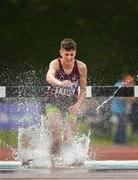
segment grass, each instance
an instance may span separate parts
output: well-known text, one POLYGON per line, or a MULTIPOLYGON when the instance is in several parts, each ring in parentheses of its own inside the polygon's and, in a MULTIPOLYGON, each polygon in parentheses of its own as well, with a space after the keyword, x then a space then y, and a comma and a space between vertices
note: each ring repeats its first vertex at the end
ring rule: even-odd
MULTIPOLYGON (((113 135, 115 132, 115 127, 113 124, 111 131, 111 135, 109 132, 108 135, 104 132, 104 133, 100 130, 102 129, 91 129, 90 128, 90 126, 88 124, 80 122, 78 127, 77 129, 77 133, 80 134, 84 134, 82 133, 88 134, 89 130, 91 131, 90 140, 91 138, 91 144, 96 145, 112 145, 113 143, 113 135)), ((18 130, 0 130, 0 147, 17 147, 18 134, 18 130)), ((137 145, 138 143, 138 132, 133 139, 132 137, 131 139, 131 124, 129 123, 127 127, 127 133, 128 145, 137 145)))
MULTIPOLYGON (((105 132, 103 132, 102 128, 100 129, 96 128, 98 129, 92 129, 91 127, 91 134, 90 138, 91 140, 91 144, 96 145, 110 145, 114 144, 113 139, 113 138, 116 128, 115 124, 113 124, 111 128, 107 133, 105 132)), ((132 139, 131 136, 132 138, 131 133, 131 123, 128 123, 127 128, 127 144, 130 145, 137 145, 138 143, 138 131, 132 139)), ((78 132, 81 133, 88 133, 88 132, 90 128, 90 126, 88 124, 84 123, 80 123, 78 128, 78 132)))
POLYGON ((18 131, 16 130, 0 130, 0 147, 17 147, 17 145, 18 131))

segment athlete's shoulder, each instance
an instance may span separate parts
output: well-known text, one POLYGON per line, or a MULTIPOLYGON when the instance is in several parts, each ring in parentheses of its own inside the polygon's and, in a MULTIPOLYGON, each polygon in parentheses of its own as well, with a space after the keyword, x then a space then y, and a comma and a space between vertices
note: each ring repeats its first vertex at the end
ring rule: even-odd
POLYGON ((50 63, 55 64, 59 63, 59 58, 55 58, 57 59, 53 59, 50 63))
POLYGON ((57 70, 59 69, 59 58, 57 58, 55 59, 50 62, 50 68, 53 68, 57 70))
POLYGON ((79 70, 80 69, 87 69, 87 66, 86 65, 83 61, 77 60, 76 59, 79 70))

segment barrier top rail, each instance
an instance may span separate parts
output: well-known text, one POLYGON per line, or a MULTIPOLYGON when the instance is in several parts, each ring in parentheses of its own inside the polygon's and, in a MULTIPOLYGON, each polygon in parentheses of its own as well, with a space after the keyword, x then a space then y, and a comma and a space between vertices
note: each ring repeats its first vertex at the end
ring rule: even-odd
MULTIPOLYGON (((117 88, 119 87, 109 86, 87 86, 87 97, 102 97, 111 96, 126 97, 138 97, 138 86, 125 87, 117 88)), ((45 94, 48 89, 49 86, 0 86, 0 98, 13 97, 45 97, 45 94)))

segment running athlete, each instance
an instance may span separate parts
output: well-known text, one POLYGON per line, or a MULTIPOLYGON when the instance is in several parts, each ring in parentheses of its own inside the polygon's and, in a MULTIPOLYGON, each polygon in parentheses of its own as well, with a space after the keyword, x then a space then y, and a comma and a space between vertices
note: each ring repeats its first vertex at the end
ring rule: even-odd
POLYGON ((76 53, 76 46, 77 46, 76 42, 69 38, 67 38, 62 41, 61 40, 60 49, 60 57, 50 62, 49 68, 46 76, 46 80, 50 85, 50 87, 46 95, 46 113, 48 121, 49 128, 52 136, 52 153, 55 153, 54 154, 59 152, 62 141, 66 140, 72 136, 74 131, 75 131, 77 124, 77 114, 79 113, 82 103, 83 103, 86 96, 87 71, 87 68, 85 64, 81 61, 75 59, 76 53), (80 92, 78 96, 78 88, 80 85, 80 92), (63 122, 63 117, 66 117, 63 122))

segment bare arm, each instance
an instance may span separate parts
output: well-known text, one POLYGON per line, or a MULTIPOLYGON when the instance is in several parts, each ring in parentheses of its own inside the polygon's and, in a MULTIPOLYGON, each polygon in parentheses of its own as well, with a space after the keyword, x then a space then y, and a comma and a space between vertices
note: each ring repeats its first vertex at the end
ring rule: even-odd
POLYGON ((83 103, 86 96, 86 92, 87 78, 87 68, 85 64, 83 63, 81 63, 80 66, 79 70, 80 74, 80 93, 77 101, 74 105, 69 108, 69 110, 76 114, 77 113, 78 113, 81 107, 82 103, 83 103))
POLYGON ((49 84, 57 86, 63 87, 67 86, 71 84, 71 81, 67 80, 63 81, 58 80, 55 76, 55 75, 59 68, 59 65, 57 60, 54 60, 50 63, 49 68, 46 76, 46 80, 49 84))
POLYGON ((61 81, 60 81, 57 79, 55 77, 56 72, 58 68, 58 62, 57 64, 56 60, 54 60, 50 63, 49 68, 46 76, 46 80, 49 84, 53 85, 60 86, 61 81))
POLYGON ((87 78, 87 68, 85 64, 83 64, 83 65, 80 69, 80 92, 77 103, 79 106, 80 107, 82 103, 83 103, 86 96, 86 92, 87 78))

